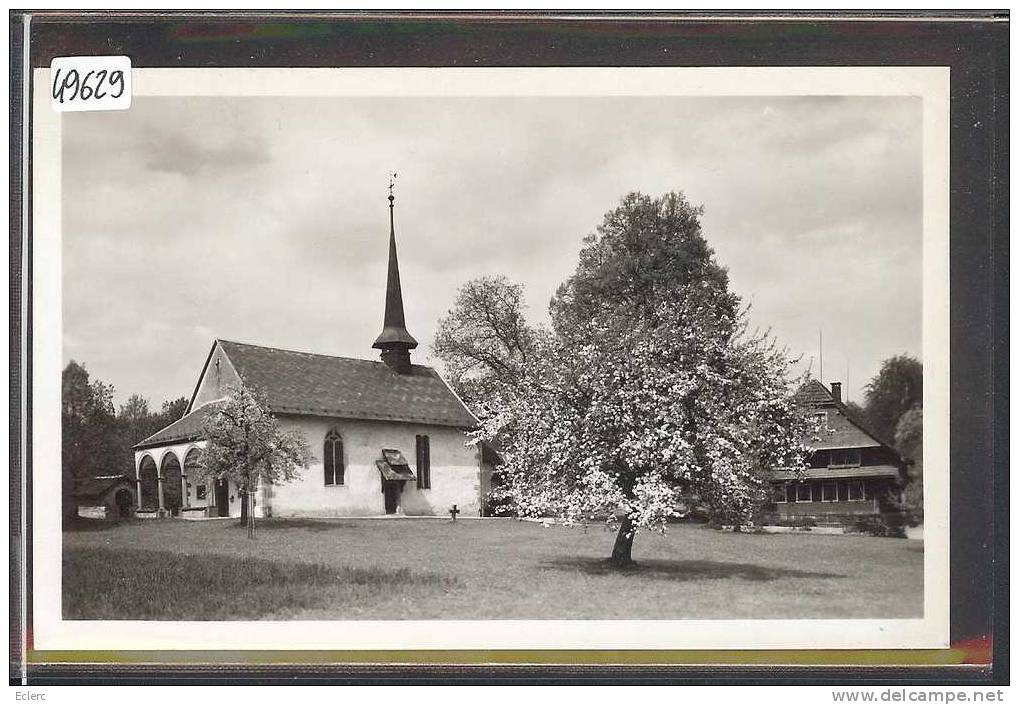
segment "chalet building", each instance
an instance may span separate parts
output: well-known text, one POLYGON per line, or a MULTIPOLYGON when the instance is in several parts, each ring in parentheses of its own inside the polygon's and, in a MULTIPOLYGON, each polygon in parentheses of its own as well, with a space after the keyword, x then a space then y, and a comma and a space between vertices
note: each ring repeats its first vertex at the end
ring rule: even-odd
POLYGON ((776 470, 769 473, 772 484, 772 502, 767 508, 769 519, 787 522, 799 519, 811 519, 819 523, 846 523, 865 516, 893 515, 900 512, 901 490, 907 478, 905 462, 896 450, 876 436, 851 415, 841 398, 841 382, 832 382, 830 390, 817 380, 811 380, 798 391, 798 396, 809 407, 817 422, 818 431, 804 442, 813 451, 809 459, 809 467, 802 475, 790 470, 776 470))
POLYGON ((184 416, 135 446, 136 488, 138 515, 240 516, 242 499, 237 486, 226 478, 207 483, 200 478, 203 421, 224 405, 227 386, 241 383, 262 389, 282 428, 302 431, 316 459, 292 482, 257 489, 255 516, 298 517, 340 517, 394 514, 417 515, 446 515, 454 505, 465 515, 481 513, 491 474, 490 459, 480 448, 465 446, 465 432, 479 422, 434 369, 411 363, 411 351, 419 345, 406 329, 393 220, 393 196, 389 194, 390 222, 388 273, 383 330, 371 346, 380 351, 381 361, 355 359, 273 348, 218 339, 213 342, 184 416))

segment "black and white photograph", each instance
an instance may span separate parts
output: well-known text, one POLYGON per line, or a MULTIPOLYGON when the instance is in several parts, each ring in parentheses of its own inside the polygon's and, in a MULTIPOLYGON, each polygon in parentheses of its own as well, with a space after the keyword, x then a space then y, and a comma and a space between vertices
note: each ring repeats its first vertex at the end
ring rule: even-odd
POLYGON ((59 201, 36 216, 58 265, 35 306, 50 306, 49 352, 38 356, 47 410, 59 404, 58 443, 36 454, 35 506, 60 533, 36 552, 38 599, 60 609, 40 621, 91 644, 217 645, 274 639, 376 648, 396 634, 434 646, 465 624, 465 643, 591 645, 719 647, 943 646, 948 513, 944 363, 944 113, 936 110, 947 80, 936 68, 882 71, 727 72, 715 86, 694 70, 447 72, 328 71, 341 89, 316 91, 324 78, 275 91, 264 71, 136 70, 129 110, 64 113, 37 129, 37 174, 59 201), (215 621, 252 627, 213 632, 215 621))

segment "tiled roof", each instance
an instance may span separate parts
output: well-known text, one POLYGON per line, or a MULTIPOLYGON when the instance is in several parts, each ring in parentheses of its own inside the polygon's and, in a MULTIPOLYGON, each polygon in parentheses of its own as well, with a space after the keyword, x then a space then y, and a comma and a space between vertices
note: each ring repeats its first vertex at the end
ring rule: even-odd
POLYGON ((199 439, 205 419, 224 405, 225 400, 218 400, 204 404, 135 445, 134 449, 140 449, 199 439))
MULTIPOLYGON (((477 420, 434 370, 426 366, 413 365, 409 374, 399 374, 384 363, 286 350, 221 340, 218 344, 244 383, 263 390, 273 411, 282 414, 298 414, 353 419, 391 421, 469 428, 476 427, 477 420)), ((133 447, 139 449, 198 439, 206 416, 220 408, 224 401, 207 402, 133 447)))
POLYGON ((220 340, 219 345, 245 384, 260 388, 266 392, 271 408, 278 413, 303 414, 355 419, 393 421, 470 428, 477 426, 477 420, 434 370, 427 366, 413 365, 409 374, 400 374, 381 362, 306 353, 220 340))

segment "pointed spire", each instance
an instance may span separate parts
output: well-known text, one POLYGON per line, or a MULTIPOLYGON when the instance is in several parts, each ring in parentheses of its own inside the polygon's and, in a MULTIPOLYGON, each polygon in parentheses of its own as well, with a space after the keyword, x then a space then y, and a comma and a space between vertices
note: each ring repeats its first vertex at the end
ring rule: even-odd
POLYGON ((383 330, 374 343, 373 348, 380 349, 382 359, 398 372, 405 373, 410 371, 410 356, 409 351, 417 347, 418 343, 406 329, 395 236, 393 181, 389 185, 390 231, 388 273, 383 330))

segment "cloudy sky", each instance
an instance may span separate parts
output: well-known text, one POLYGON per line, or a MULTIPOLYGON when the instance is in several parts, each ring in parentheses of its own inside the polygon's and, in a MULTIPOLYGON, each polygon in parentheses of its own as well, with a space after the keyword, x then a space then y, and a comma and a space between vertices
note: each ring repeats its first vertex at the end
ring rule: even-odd
POLYGON ((156 407, 165 399, 190 395, 214 337, 307 351, 375 359, 371 344, 381 328, 388 237, 387 172, 398 172, 396 220, 408 327, 421 343, 414 360, 434 364, 428 349, 437 319, 449 309, 459 285, 476 276, 501 273, 526 286, 531 320, 544 320, 548 298, 574 266, 581 241, 628 190, 656 194, 678 189, 704 208, 703 229, 738 294, 752 304, 754 324, 772 329, 778 340, 817 369, 818 331, 823 328, 825 381, 847 378, 849 397, 857 400, 884 358, 902 352, 921 355, 921 105, 916 98, 136 98, 129 111, 63 114, 63 249, 64 359, 82 361, 93 375, 117 386, 117 403, 138 392, 156 407))

